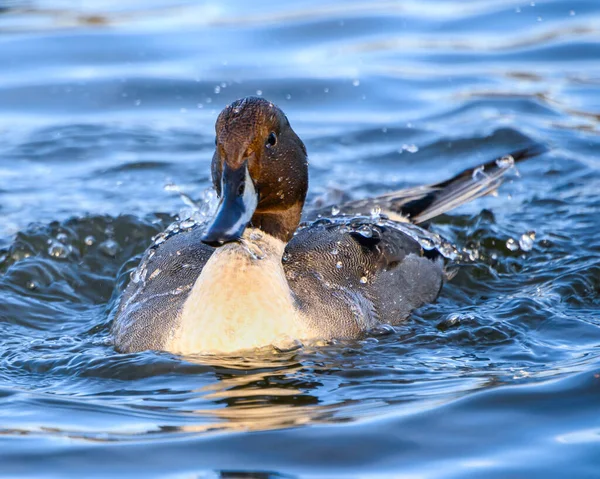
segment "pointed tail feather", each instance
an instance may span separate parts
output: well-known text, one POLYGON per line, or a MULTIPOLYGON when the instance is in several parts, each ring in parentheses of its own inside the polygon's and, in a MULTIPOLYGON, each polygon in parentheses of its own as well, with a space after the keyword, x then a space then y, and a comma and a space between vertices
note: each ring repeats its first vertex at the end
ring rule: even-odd
POLYGON ((541 145, 533 145, 496 159, 472 169, 466 170, 446 181, 430 186, 430 191, 421 197, 404 203, 399 208, 401 214, 408 217, 410 221, 416 224, 425 222, 470 201, 493 192, 503 183, 506 174, 511 171, 516 163, 541 154, 547 150, 541 145))
MULTIPOLYGON (((409 188, 396 191, 375 197, 347 202, 337 206, 338 213, 345 215, 369 215, 374 208, 378 208, 392 220, 402 222, 422 223, 475 199, 495 191, 503 182, 507 173, 511 171, 516 163, 541 154, 548 150, 544 146, 536 144, 522 149, 474 168, 466 170, 448 180, 436 184, 409 188)), ((331 212, 331 207, 322 207, 308 212, 305 216, 306 220, 316 219, 319 215, 328 216, 331 212)))

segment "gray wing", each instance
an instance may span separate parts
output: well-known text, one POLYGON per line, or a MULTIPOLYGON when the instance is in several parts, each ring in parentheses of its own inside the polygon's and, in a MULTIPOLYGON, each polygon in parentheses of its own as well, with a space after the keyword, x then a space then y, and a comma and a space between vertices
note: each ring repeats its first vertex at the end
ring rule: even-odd
POLYGON ((300 309, 309 319, 313 328, 326 338, 342 337, 353 338, 382 323, 397 324, 403 320, 415 309, 437 298, 443 282, 443 260, 436 251, 425 251, 414 239, 400 231, 386 225, 378 225, 366 220, 355 220, 350 228, 345 225, 318 222, 300 230, 287 246, 284 261, 285 273, 300 309))
POLYGON ((177 325, 182 308, 188 294, 214 249, 204 244, 200 240, 204 227, 195 227, 167 237, 163 243, 152 245, 146 252, 124 293, 117 309, 112 329, 116 349, 121 352, 132 352, 150 349, 161 350, 169 336, 177 325))

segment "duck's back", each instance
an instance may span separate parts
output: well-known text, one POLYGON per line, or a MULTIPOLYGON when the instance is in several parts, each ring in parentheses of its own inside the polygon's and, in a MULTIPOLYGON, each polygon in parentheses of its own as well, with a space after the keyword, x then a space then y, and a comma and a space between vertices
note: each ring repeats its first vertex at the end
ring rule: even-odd
POLYGON ((310 323, 311 329, 316 330, 325 338, 353 338, 382 323, 397 324, 403 320, 415 309, 436 299, 440 291, 444 278, 442 257, 435 251, 424 251, 416 240, 400 230, 389 226, 375 224, 366 220, 362 222, 355 222, 352 228, 339 224, 317 223, 300 230, 287 246, 284 258, 284 268, 288 282, 296 298, 300 309, 310 323))

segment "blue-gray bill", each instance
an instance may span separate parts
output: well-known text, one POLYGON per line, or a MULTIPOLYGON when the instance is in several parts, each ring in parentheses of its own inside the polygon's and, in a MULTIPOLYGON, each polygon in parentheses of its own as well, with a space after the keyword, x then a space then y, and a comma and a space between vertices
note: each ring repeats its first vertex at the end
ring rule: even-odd
POLYGON ((258 196, 248 170, 248 166, 246 162, 235 170, 225 163, 223 168, 221 184, 221 199, 212 222, 201 239, 204 243, 214 247, 218 247, 229 242, 236 241, 240 239, 252 217, 257 206, 258 196))

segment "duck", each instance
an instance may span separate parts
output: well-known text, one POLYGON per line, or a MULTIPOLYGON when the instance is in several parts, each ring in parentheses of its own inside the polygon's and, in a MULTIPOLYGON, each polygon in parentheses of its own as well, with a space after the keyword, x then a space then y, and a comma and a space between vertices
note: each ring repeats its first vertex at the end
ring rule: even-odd
POLYGON ((399 326, 416 309, 436 300, 448 278, 447 259, 438 247, 425 247, 419 238, 426 237, 430 220, 465 203, 495 191, 515 162, 540 154, 540 148, 532 145, 461 173, 445 181, 327 207, 305 208, 309 168, 307 149, 282 110, 262 97, 245 97, 223 108, 215 123, 215 149, 211 165, 212 180, 219 201, 216 211, 210 222, 177 225, 147 249, 117 305, 111 329, 117 351, 126 353, 155 350, 181 355, 206 354, 226 354, 269 347, 280 349, 308 342, 319 344, 333 340, 358 339, 377 328, 399 326))

